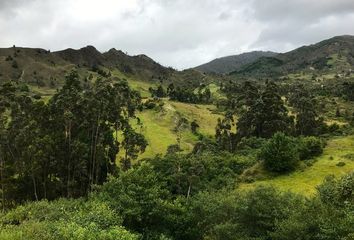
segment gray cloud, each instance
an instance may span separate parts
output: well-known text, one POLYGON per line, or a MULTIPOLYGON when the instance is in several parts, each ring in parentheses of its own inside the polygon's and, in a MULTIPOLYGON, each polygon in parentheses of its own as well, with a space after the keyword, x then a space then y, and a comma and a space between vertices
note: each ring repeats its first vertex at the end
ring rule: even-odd
POLYGON ((69 47, 78 48, 88 45, 94 45, 101 51, 105 51, 113 47, 134 54, 145 53, 164 65, 176 67, 180 69, 197 65, 218 57, 259 49, 278 51, 286 51, 304 44, 312 43, 332 36, 346 34, 354 34, 354 29, 351 25, 354 21, 354 0, 266 0, 254 0, 248 1, 234 0, 93 0, 0 0, 0 47, 6 47, 14 45, 33 47, 41 47, 53 50, 57 50, 69 47))

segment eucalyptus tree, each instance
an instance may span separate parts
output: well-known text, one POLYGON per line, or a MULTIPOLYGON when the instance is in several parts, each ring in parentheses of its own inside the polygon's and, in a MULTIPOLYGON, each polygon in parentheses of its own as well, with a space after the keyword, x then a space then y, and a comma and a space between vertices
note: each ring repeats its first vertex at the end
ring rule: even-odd
POLYGON ((295 131, 297 135, 303 135, 307 136, 314 135, 319 135, 322 131, 324 127, 324 119, 318 115, 318 102, 315 97, 311 94, 309 90, 306 89, 304 85, 295 85, 291 91, 289 95, 289 104, 294 108, 296 115, 295 131))
POLYGON ((130 159, 136 158, 139 153, 145 150, 147 144, 143 136, 136 133, 130 125, 131 119, 135 117, 135 112, 140 106, 140 95, 130 89, 126 81, 115 81, 108 79, 98 79, 84 89, 80 78, 77 72, 73 71, 66 78, 65 84, 47 103, 31 97, 31 93, 24 91, 15 83, 3 84, 0 88, 0 177, 2 205, 28 200, 53 199, 64 196, 69 197, 77 197, 86 195, 90 190, 92 185, 101 184, 106 181, 108 174, 113 174, 117 171, 116 157, 122 145, 130 159), (117 137, 123 135, 123 140, 117 137))
POLYGON ((228 95, 228 108, 223 120, 219 120, 216 130, 216 138, 221 148, 231 151, 234 151, 238 142, 243 138, 253 137, 271 138, 275 132, 282 132, 291 133, 293 130, 293 118, 289 116, 288 111, 280 94, 278 86, 272 82, 267 82, 263 88, 255 85, 250 82, 245 82, 243 86, 243 92, 239 93, 235 96, 230 93, 228 95))

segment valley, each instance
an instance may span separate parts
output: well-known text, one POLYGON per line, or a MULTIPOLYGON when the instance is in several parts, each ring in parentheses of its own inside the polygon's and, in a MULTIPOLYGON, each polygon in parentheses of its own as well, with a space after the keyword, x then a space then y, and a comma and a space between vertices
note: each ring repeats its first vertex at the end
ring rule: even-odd
POLYGON ((49 50, 17 47, 0 49, 0 201, 3 210, 0 214, 0 239, 118 239, 198 239, 202 240, 235 239, 294 239, 293 232, 299 233, 298 239, 327 239, 350 240, 354 233, 350 227, 353 223, 354 158, 354 36, 338 36, 284 53, 258 51, 216 59, 198 67, 179 70, 163 66, 144 54, 132 56, 114 48, 102 53, 92 46, 53 52, 49 50), (302 238, 314 232, 324 238, 302 238))

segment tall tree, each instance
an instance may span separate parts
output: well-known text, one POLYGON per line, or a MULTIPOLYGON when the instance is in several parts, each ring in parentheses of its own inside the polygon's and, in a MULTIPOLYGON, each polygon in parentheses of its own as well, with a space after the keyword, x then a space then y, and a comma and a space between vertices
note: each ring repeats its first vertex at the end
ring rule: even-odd
POLYGON ((296 113, 296 117, 295 130, 297 135, 303 135, 307 136, 320 134, 322 132, 324 125, 323 118, 319 117, 318 110, 318 104, 314 96, 313 97, 307 89, 306 89, 304 85, 295 85, 291 90, 289 97, 289 103, 294 109, 296 113))
POLYGON ((66 78, 64 86, 47 103, 31 98, 29 93, 21 91, 20 87, 15 84, 5 84, 0 87, 0 177, 2 204, 27 200, 52 199, 63 196, 74 197, 86 195, 93 184, 102 184, 106 179, 108 174, 114 174, 117 168, 116 157, 121 144, 124 148, 129 145, 129 156, 134 158, 139 152, 133 151, 137 145, 142 142, 141 152, 146 146, 144 138, 140 135, 134 138, 139 140, 136 145, 130 141, 120 142, 117 136, 129 131, 129 136, 137 136, 129 123, 140 103, 140 95, 130 89, 126 81, 115 81, 107 79, 98 79, 83 90, 81 81, 77 72, 73 71, 66 78))
POLYGON ((222 146, 227 141, 227 147, 223 147, 224 149, 235 150, 237 142, 239 142, 242 138, 256 136, 254 137, 271 138, 275 132, 284 132, 288 133, 292 132, 293 126, 293 118, 288 115, 288 112, 280 95, 278 86, 272 82, 267 82, 263 89, 249 82, 245 82, 243 86, 243 92, 239 93, 235 96, 229 93, 228 103, 228 110, 223 121, 219 121, 217 129, 217 139, 224 139, 218 144, 222 146), (237 119, 236 128, 232 128, 235 119, 237 119))

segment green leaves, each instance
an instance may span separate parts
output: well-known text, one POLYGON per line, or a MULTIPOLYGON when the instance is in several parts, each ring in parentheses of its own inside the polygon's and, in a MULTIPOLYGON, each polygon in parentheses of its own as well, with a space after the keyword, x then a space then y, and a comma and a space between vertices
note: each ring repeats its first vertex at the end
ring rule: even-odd
POLYGON ((221 148, 233 152, 237 149, 237 145, 241 140, 243 138, 255 137, 268 138, 272 137, 277 131, 288 133, 292 133, 294 125, 294 118, 288 115, 288 111, 281 97, 279 88, 274 82, 267 82, 264 88, 255 85, 250 82, 246 82, 241 88, 245 91, 241 92, 236 89, 236 97, 230 92, 228 95, 229 107, 228 111, 225 115, 225 119, 219 122, 217 127, 216 138, 221 148), (234 122, 237 118, 236 127, 234 122))
POLYGON ((87 240, 85 239, 113 240, 118 238, 123 240, 138 240, 138 235, 131 233, 122 227, 122 218, 115 213, 106 203, 92 200, 84 201, 83 199, 73 200, 66 200, 62 199, 53 202, 43 201, 32 203, 19 207, 0 217, 0 239, 28 239, 32 240, 41 239, 47 240, 78 239, 87 240))
POLYGON ((10 117, 3 122, 1 132, 6 134, 0 148, 2 159, 2 168, 9 170, 1 178, 2 183, 6 180, 6 185, 2 184, 4 195, 2 202, 14 203, 25 200, 54 199, 65 196, 70 197, 78 197, 87 195, 92 185, 105 183, 108 174, 113 174, 117 171, 116 158, 120 144, 126 151, 126 156, 134 160, 140 152, 144 151, 147 143, 142 135, 134 132, 129 123, 140 103, 140 95, 130 89, 126 81, 115 81, 107 79, 97 79, 94 83, 83 88, 79 74, 73 70, 66 78, 64 86, 46 103, 34 100, 28 96, 29 92, 23 92, 18 86, 11 84, 5 84, 0 87, 0 114, 5 117, 5 113, 10 117), (113 136, 114 131, 117 135, 122 132, 125 138, 121 143, 113 136))
POLYGON ((263 146, 259 156, 264 161, 264 165, 268 170, 276 172, 286 172, 294 169, 299 161, 299 155, 297 146, 296 141, 292 138, 287 136, 283 133, 277 133, 263 146))

